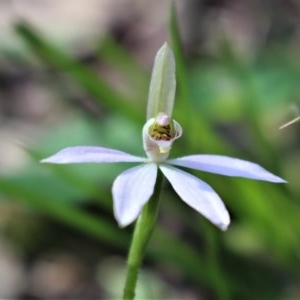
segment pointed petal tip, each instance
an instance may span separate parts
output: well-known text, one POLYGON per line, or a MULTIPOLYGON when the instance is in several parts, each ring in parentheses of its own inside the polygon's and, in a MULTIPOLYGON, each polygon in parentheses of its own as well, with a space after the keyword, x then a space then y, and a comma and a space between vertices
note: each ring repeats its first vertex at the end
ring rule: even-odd
POLYGON ((39 162, 42 163, 57 163, 57 162, 54 158, 53 160, 53 156, 51 156, 40 160, 39 162))
POLYGON ((276 183, 286 183, 288 182, 268 171, 258 164, 236 158, 226 156, 218 155, 214 155, 202 154, 200 155, 191 155, 182 157, 175 159, 171 159, 167 161, 169 164, 198 170, 217 174, 226 176, 239 177, 276 183))
POLYGON ((223 231, 226 231, 227 230, 229 226, 231 221, 230 220, 230 216, 227 210, 226 209, 226 213, 223 214, 222 220, 218 223, 214 223, 217 227, 223 231))
POLYGON ((64 159, 60 157, 56 154, 55 154, 51 156, 50 156, 39 161, 40 163, 44 163, 59 164, 63 164, 68 162, 66 161, 64 161, 64 159))
POLYGON ((95 146, 75 146, 62 149, 53 155, 44 159, 39 162, 44 163, 65 164, 76 163, 105 163, 128 162, 144 162, 146 158, 135 156, 119 150, 101 147, 95 146))
POLYGON ((223 231, 227 231, 228 227, 229 227, 229 223, 227 224, 221 224, 217 226, 223 231))
POLYGON ((124 214, 118 214, 118 212, 116 211, 114 211, 114 216, 117 222, 119 228, 122 229, 123 229, 128 226, 132 224, 137 220, 141 213, 142 208, 141 208, 136 215, 124 214))
POLYGON ((277 181, 275 182, 280 183, 288 183, 288 181, 280 177, 276 176, 277 177, 277 181))
POLYGON ((139 216, 141 212, 142 211, 140 211, 137 217, 133 218, 123 217, 125 216, 117 216, 116 214, 114 215, 117 222, 118 226, 120 229, 124 229, 124 228, 129 226, 133 224, 137 221, 139 216))
POLYGON ((134 218, 130 217, 129 217, 126 215, 118 215, 116 211, 114 212, 114 216, 117 222, 119 228, 122 229, 123 229, 131 224, 136 220, 138 216, 134 218))
POLYGON ((119 221, 116 217, 118 225, 120 229, 123 229, 129 225, 130 225, 131 222, 122 222, 120 219, 119 221))
POLYGON ((223 202, 218 195, 209 185, 198 178, 179 169, 170 166, 164 165, 160 165, 161 170, 169 181, 176 192, 184 202, 193 208, 205 217, 216 226, 222 230, 225 231, 228 227, 230 223, 230 216, 223 202))
POLYGON ((143 207, 148 201, 153 193, 157 175, 157 166, 154 164, 144 164, 129 169, 120 174, 115 180, 112 187, 114 216, 118 223, 119 227, 123 228, 134 222, 137 219, 141 212, 143 207))
POLYGON ((170 48, 167 41, 165 41, 162 45, 160 49, 169 48, 170 48))
POLYGON ((38 162, 43 163, 51 163, 51 160, 49 158, 45 158, 43 159, 42 159, 38 162))
POLYGON ((278 181, 275 182, 280 183, 287 183, 289 182, 281 178, 279 178, 278 181))
POLYGON ((287 183, 289 182, 284 179, 269 172, 268 171, 268 176, 264 178, 260 179, 257 180, 259 180, 271 182, 276 183, 287 183))

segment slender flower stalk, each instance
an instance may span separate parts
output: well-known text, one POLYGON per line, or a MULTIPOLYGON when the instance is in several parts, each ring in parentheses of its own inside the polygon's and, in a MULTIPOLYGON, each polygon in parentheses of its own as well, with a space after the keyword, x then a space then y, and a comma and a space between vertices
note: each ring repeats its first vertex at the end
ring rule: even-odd
POLYGON ((144 207, 141 214, 138 218, 135 228, 131 246, 128 257, 128 267, 124 291, 123 299, 133 299, 135 295, 135 289, 137 281, 139 269, 141 265, 147 245, 149 241, 155 226, 157 216, 158 206, 161 194, 163 178, 162 172, 158 172, 158 175, 156 183, 154 192, 150 200, 144 207))
POLYGON ((116 178, 112 187, 114 215, 120 227, 124 227, 132 223, 138 218, 135 229, 128 260, 128 270, 124 292, 124 299, 133 299, 138 273, 145 251, 148 242, 155 226, 158 204, 161 187, 162 174, 169 181, 175 191, 186 204, 193 208, 221 229, 226 230, 230 222, 230 216, 224 204, 216 192, 208 184, 196 177, 178 168, 179 167, 188 168, 228 176, 233 176, 279 183, 287 182, 281 178, 269 172, 257 164, 239 159, 220 155, 201 154, 185 156, 173 159, 168 158, 173 142, 182 135, 182 129, 179 123, 172 119, 172 112, 174 103, 176 83, 175 78, 175 63, 172 51, 166 42, 157 53, 154 64, 150 84, 147 111, 147 120, 142 130, 143 146, 147 157, 139 157, 118 150, 92 146, 84 146, 70 147, 62 150, 52 156, 42 160, 43 163, 65 164, 74 163, 102 163, 135 162, 140 164, 125 171, 116 178))

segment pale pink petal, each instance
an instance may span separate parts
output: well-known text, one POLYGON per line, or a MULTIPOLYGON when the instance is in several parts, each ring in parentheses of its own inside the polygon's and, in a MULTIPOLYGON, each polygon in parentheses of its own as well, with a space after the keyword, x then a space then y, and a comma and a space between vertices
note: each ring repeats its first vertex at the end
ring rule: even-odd
POLYGON ((203 215, 209 220, 217 226, 223 230, 226 230, 230 222, 230 218, 227 210, 224 204, 220 198, 214 190, 207 184, 196 177, 190 174, 176 168, 166 165, 160 165, 160 169, 169 181, 176 192, 181 198, 185 202, 190 206, 203 215))
POLYGON ((180 158, 168 160, 167 163, 174 165, 190 168, 202 171, 214 173, 222 175, 230 176, 243 177, 257 180, 261 180, 279 183, 287 182, 279 177, 273 174, 266 170, 258 164, 243 160, 235 158, 225 156, 217 155, 192 155, 190 156, 185 156, 180 158))
POLYGON ((114 214, 116 219, 121 227, 125 227, 134 221, 138 217, 141 212, 143 206, 149 199, 153 193, 157 175, 157 164, 147 163, 149 164, 143 164, 129 169, 119 175, 115 180, 112 188, 114 207, 114 214))
POLYGON ((146 160, 145 158, 137 157, 121 151, 107 148, 92 146, 78 146, 74 147, 68 147, 45 159, 41 160, 42 163, 66 164, 71 163, 104 163, 127 162, 142 162, 146 160))

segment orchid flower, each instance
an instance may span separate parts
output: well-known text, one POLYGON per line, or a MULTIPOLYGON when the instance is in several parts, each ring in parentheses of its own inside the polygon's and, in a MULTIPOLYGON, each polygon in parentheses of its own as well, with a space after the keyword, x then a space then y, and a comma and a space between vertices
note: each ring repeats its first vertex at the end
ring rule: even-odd
POLYGON ((142 211, 143 206, 147 203, 154 191, 158 170, 166 177, 179 197, 187 204, 196 210, 221 229, 226 230, 230 222, 230 216, 223 202, 211 186, 193 175, 188 173, 176 167, 182 167, 228 176, 234 176, 279 183, 287 182, 281 178, 269 172, 257 164, 239 159, 225 156, 204 154, 190 155, 172 159, 168 158, 173 142, 182 135, 182 127, 171 117, 175 94, 175 64, 172 50, 165 43, 157 54, 153 69, 150 85, 147 113, 147 121, 142 129, 143 145, 147 157, 140 157, 118 150, 93 146, 84 146, 70 147, 62 150, 52 156, 42 160, 43 163, 65 164, 76 163, 105 163, 132 162, 140 164, 125 171, 118 176, 113 183, 112 190, 114 215, 118 223, 122 227, 126 226, 135 221, 142 211))

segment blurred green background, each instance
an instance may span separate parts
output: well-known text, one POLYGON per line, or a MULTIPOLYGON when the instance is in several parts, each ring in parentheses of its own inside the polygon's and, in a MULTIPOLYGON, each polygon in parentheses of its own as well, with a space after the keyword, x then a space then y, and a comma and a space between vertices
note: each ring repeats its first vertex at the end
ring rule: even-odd
POLYGON ((171 14, 170 1, 102 0, 0 1, 0 10, 0 299, 115 299, 121 296, 127 253, 133 226, 121 230, 113 218, 111 188, 113 180, 128 164, 54 166, 39 164, 39 160, 65 147, 75 145, 101 145, 143 155, 141 129, 144 123, 150 72, 155 53, 165 40, 172 45, 176 56, 178 85, 174 117, 184 128, 184 136, 174 144, 171 156, 204 153, 229 155, 259 163, 272 172, 288 180, 289 184, 281 185, 193 172, 213 186, 227 205, 233 222, 227 232, 221 232, 197 213, 185 205, 166 183, 159 213, 159 222, 149 245, 138 285, 137 299, 237 299, 290 300, 300 299, 300 216, 299 196, 300 142, 298 124, 279 130, 279 126, 297 116, 300 90, 300 1, 243 1, 202 0, 175 1, 175 8, 171 14))

